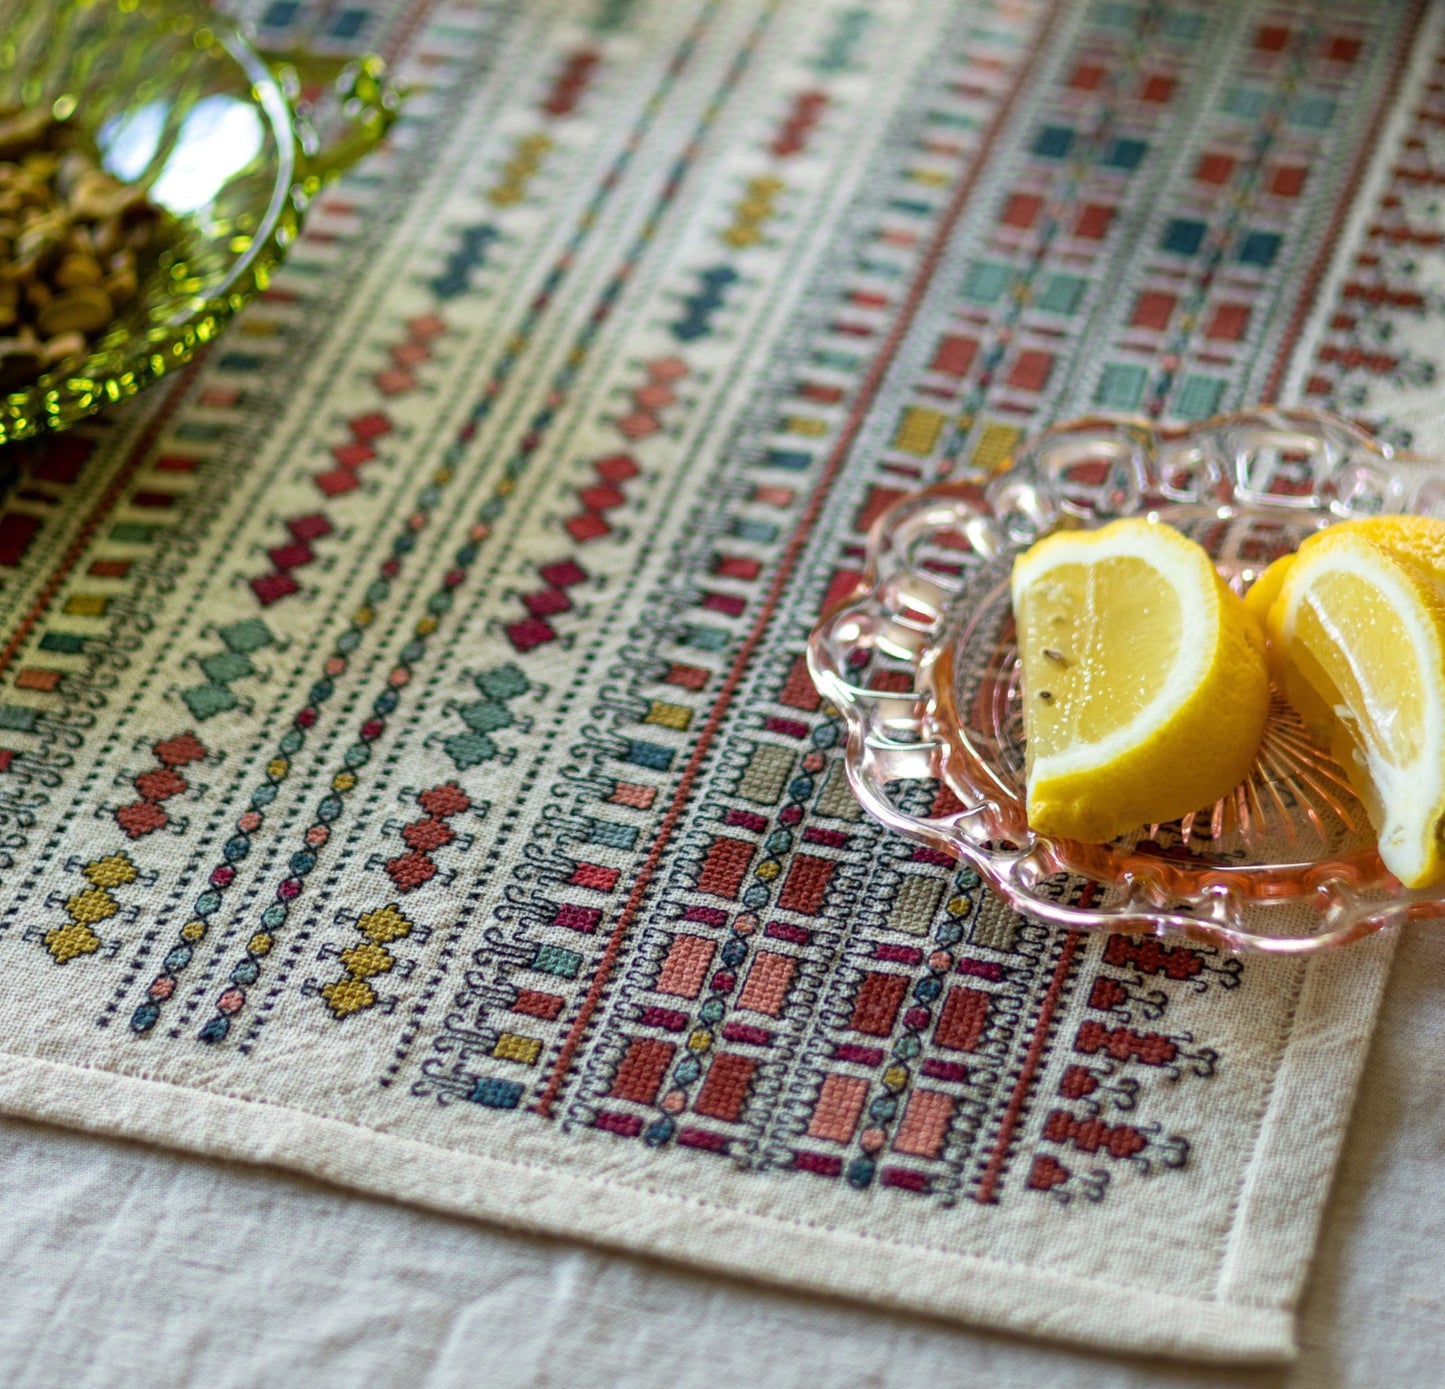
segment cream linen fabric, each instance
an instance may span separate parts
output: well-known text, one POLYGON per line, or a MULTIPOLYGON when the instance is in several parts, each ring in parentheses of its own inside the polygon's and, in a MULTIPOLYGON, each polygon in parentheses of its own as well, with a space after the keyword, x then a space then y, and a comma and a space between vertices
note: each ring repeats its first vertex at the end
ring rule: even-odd
MULTIPOLYGON (((0 1112, 297 1172, 411 1204, 875 1304, 819 1318, 880 1325, 883 1306, 1100 1346, 1225 1361, 1287 1358, 1295 1308, 1389 957, 1385 939, 1320 962, 1226 961, 1175 942, 1143 959, 1016 922, 953 865, 885 836, 836 791, 837 722, 791 674, 824 595, 852 572, 868 514, 902 486, 1002 458, 1000 435, 1117 401, 1100 375, 1135 294, 1161 282, 1196 298, 1182 372, 1166 339, 1145 350, 1167 419, 1253 403, 1288 359, 1351 354, 1299 318, 1335 250, 1343 266, 1370 229, 1337 225, 1371 161, 1388 173, 1433 78, 1440 13, 1356 3, 1329 12, 1348 31, 1279 28, 1264 0, 1167 14, 1105 3, 753 0, 384 2, 369 33, 421 87, 386 150, 325 201, 285 273, 194 378, 117 412, 0 597, 4 625, 33 637, 0 706, 7 873, 0 898, 0 1112), (1199 191, 1193 169, 1221 142, 1260 153, 1235 202, 1199 191), (930 362, 958 360, 961 313, 999 351, 999 370, 945 387, 930 362), (1203 311, 1247 292, 1252 326, 1239 340, 1207 339, 1203 311), (596 54, 580 105, 550 94, 582 51, 596 54), (1022 224, 1048 204, 1071 230, 1033 246, 1022 224), (1130 117, 1088 86, 1090 65, 1111 67, 1130 117), (1287 157, 1309 174, 1293 195, 1268 191, 1287 157), (1017 402, 1054 353, 1050 389, 1017 402)), ((403 1231, 443 1227, 332 1196, 326 1222, 281 1213, 297 1188, 241 1177, 234 1210, 199 1167, 166 1160, 154 1207, 123 1172, 76 1189, 30 1163, 11 1218, 43 1217, 51 1201, 108 1232, 75 1276, 18 1269, 13 1284, 60 1320, 31 1350, 40 1369, 71 1323, 87 1338, 150 1239, 111 1214, 129 1200, 168 1251, 145 1285, 167 1300, 163 1363, 199 1379, 204 1320, 273 1221, 305 1282, 332 1268, 353 1337, 421 1338, 398 1383, 442 1353, 455 1374, 505 1358, 538 1307, 569 1337, 582 1305, 533 1296, 453 1323, 460 1285, 421 1248, 411 1304, 390 1269, 403 1231)), ((282 1372, 263 1306, 286 1284, 260 1269, 230 1289, 237 1383, 282 1372)), ((692 1349, 709 1295, 685 1295, 658 1376, 710 1373, 724 1350, 692 1349)), ((557 1384, 593 1372, 580 1348, 545 1360, 557 1384)), ((820 1351, 797 1372, 832 1380, 851 1357, 820 1351)), ((512 1247, 466 1230, 453 1249, 512 1247)), ((625 1269, 588 1253, 560 1268, 625 1269)))
POLYGON ((1302 1309, 1300 1360, 1288 1369, 1233 1370, 1114 1358, 754 1287, 639 1260, 522 1237, 345 1193, 298 1178, 199 1161, 11 1120, 0 1125, 0 1260, 8 1285, 0 1307, 0 1382, 12 1389, 189 1389, 352 1389, 709 1389, 737 1383, 767 1389, 854 1385, 877 1389, 987 1385, 994 1389, 1436 1389, 1445 1359, 1445 1207, 1439 1196, 1445 1117, 1445 935, 1420 928, 1400 946, 1302 1309))

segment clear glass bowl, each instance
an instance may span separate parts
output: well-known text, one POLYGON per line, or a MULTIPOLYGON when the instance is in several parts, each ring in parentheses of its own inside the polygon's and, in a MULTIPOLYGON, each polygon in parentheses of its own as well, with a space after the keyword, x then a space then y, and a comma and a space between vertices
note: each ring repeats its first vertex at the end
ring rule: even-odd
POLYGON ((1009 470, 986 485, 946 484, 904 498, 871 531, 867 570, 856 593, 825 615, 810 638, 813 679, 848 722, 847 772, 861 804, 885 825, 969 863, 1017 911, 1068 928, 1183 935, 1223 947, 1298 954, 1344 944, 1399 920, 1445 915, 1445 887, 1407 892, 1382 866, 1367 817, 1341 769, 1305 735, 1289 705, 1275 696, 1260 753, 1247 780, 1228 797, 1168 825, 1147 825, 1106 845, 1087 845, 1034 833, 1025 820, 1022 704, 1008 584, 1013 555, 1056 527, 1097 525, 1125 515, 1154 515, 1200 540, 1232 587, 1243 593, 1274 556, 1293 550, 1306 535, 1342 519, 1388 512, 1445 515, 1445 463, 1394 454, 1341 420, 1316 412, 1268 409, 1219 418, 1189 430, 1167 431, 1133 418, 1093 417, 1058 426, 1029 443, 1009 470))
POLYGON ((323 184, 381 141, 400 105, 377 57, 347 63, 314 57, 279 59, 274 70, 227 20, 191 0, 0 0, 0 108, 44 106, 79 128, 108 171, 127 183, 140 184, 172 217, 177 237, 142 284, 138 295, 81 361, 0 398, 0 444, 67 426, 140 389, 185 362, 257 293, 296 236, 305 207, 323 184), (297 104, 301 93, 325 82, 337 92, 324 143, 309 112, 297 104))

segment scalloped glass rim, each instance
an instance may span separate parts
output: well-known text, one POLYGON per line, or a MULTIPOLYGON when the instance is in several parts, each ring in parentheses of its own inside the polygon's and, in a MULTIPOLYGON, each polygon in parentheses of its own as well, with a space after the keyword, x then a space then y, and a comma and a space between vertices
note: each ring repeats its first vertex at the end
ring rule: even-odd
POLYGON ((1298 756, 1305 780, 1278 790, 1295 771, 1256 769, 1260 784, 1170 827, 1151 827, 1102 847, 1036 835, 1023 820, 1020 738, 1006 726, 1018 692, 1010 674, 1006 622, 999 618, 1000 586, 1011 556, 1053 528, 1097 524, 1125 515, 1159 514, 1196 529, 1237 588, 1246 588, 1269 557, 1249 558, 1261 534, 1291 549, 1303 534, 1342 519, 1390 511, 1445 515, 1445 462, 1393 452, 1340 418, 1314 411, 1261 408, 1170 430, 1133 416, 1096 415, 1060 425, 1029 440, 1008 470, 985 484, 947 483, 905 497, 877 520, 870 532, 865 573, 854 594, 826 612, 809 638, 812 678, 848 724, 846 774, 863 807, 885 825, 971 865, 1015 910, 1066 928, 1183 936, 1227 949, 1303 954, 1346 944, 1399 921, 1445 916, 1445 886, 1407 892, 1380 865, 1363 814, 1328 756, 1303 740, 1281 700, 1270 716, 1275 759, 1298 756), (890 785, 920 781, 946 784, 960 807, 938 816, 912 809, 922 798, 890 794, 890 785), (881 659, 911 676, 912 690, 865 689, 853 673, 881 659), (1286 833, 1298 852, 1258 851, 1269 831, 1286 833))

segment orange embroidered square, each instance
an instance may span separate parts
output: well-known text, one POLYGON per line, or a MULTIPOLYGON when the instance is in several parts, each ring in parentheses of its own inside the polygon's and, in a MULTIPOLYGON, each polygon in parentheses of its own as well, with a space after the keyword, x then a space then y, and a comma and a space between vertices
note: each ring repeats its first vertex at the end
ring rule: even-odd
POLYGON ((778 901, 783 909, 810 915, 817 913, 823 904, 829 883, 837 866, 836 861, 812 855, 800 854, 794 858, 778 901))
POLYGON ((904 975, 881 972, 869 972, 864 978, 855 999, 849 1026, 853 1030, 870 1035, 885 1036, 890 1035, 909 980, 904 975))
POLYGON ((808 671, 805 656, 795 656, 778 697, 779 702, 790 707, 812 712, 821 706, 821 698, 808 671))
POLYGON ((652 1103, 655 1099, 668 1065, 676 1049, 673 1044, 655 1038, 633 1038, 616 1072, 610 1092, 612 1096, 642 1104, 652 1103))
POLYGON ((668 673, 664 678, 664 682, 691 690, 701 690, 707 683, 711 674, 707 669, 694 665, 674 662, 670 665, 668 673))
POLYGON ((775 1017, 780 1015, 789 988, 797 971, 798 963, 795 957, 777 952, 764 951, 759 953, 753 963, 738 999, 739 1007, 775 1017))
POLYGON ((865 499, 854 519, 854 530, 865 533, 878 517, 906 495, 906 489, 875 485, 871 485, 865 499))
POLYGON ((896 1151, 930 1159, 936 1158, 941 1150, 956 1103, 953 1097, 943 1092, 921 1089, 911 1095, 893 1145, 896 1151))
POLYGON ((756 845, 748 841, 722 836, 715 838, 707 853, 700 870, 697 885, 699 891, 727 898, 735 898, 756 850, 756 845))
POLYGON ((656 796, 656 789, 652 787, 633 783, 617 781, 609 800, 613 803, 644 810, 650 808, 656 796))
POLYGON ((834 1073, 825 1078, 808 1130, 808 1136, 832 1142, 847 1143, 852 1137, 867 1094, 868 1084, 864 1079, 834 1073))
POLYGON ((691 999, 697 996, 716 949, 716 943, 706 938, 687 934, 679 934, 673 940, 655 986, 658 992, 691 999))
POLYGON ((694 1105, 696 1113, 730 1122, 736 1122, 741 1114, 757 1064, 756 1059, 732 1053, 720 1052, 715 1054, 694 1105))
POLYGON ((957 986, 950 990, 943 1006, 934 1036, 935 1043, 948 1049, 970 1051, 976 1048, 987 1025, 991 996, 985 991, 957 986))
POLYGON ((556 1020, 565 1004, 565 999, 561 996, 523 988, 518 990, 517 998, 512 1005, 512 1011, 548 1020, 556 1020))

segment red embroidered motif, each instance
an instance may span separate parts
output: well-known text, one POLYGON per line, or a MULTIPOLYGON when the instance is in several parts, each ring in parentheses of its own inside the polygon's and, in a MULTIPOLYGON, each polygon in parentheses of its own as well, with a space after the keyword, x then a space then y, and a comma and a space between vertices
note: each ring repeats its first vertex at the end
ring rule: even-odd
POLYGON ((190 732, 155 742, 151 750, 161 766, 136 776, 133 783, 141 799, 114 810, 114 819, 131 839, 141 838, 169 824, 169 816, 161 804, 188 789, 188 783, 178 769, 206 757, 206 747, 190 732))
POLYGON ((1130 1125, 1108 1126, 1097 1118, 1080 1119, 1064 1110, 1053 1110, 1046 1119, 1042 1136, 1048 1141, 1071 1145, 1083 1152, 1094 1154, 1102 1151, 1117 1159, 1126 1159, 1134 1157, 1148 1147, 1150 1140, 1137 1128, 1130 1125))
POLYGON ((716 837, 710 846, 699 873, 697 887, 699 891, 730 899, 736 898, 747 870, 757 850, 757 846, 751 842, 728 837, 716 837))
POLYGON ((907 989, 908 979, 905 975, 880 972, 866 973, 856 996, 849 1026, 852 1030, 874 1036, 886 1036, 891 1033, 907 989))
POLYGON ((955 1098, 945 1093, 920 1088, 912 1093, 893 1144, 895 1151, 930 1159, 936 1158, 941 1151, 956 1104, 955 1098))
POLYGON ((821 705, 822 700, 813 683, 807 668, 806 657, 799 655, 794 658, 787 677, 778 696, 778 702, 790 707, 810 712, 816 711, 821 705))
POLYGON ((1145 974, 1163 974, 1170 979, 1183 980, 1194 978, 1202 972, 1205 966, 1205 956, 1199 952, 1184 946, 1169 946, 1162 944, 1157 938, 1117 934, 1109 936, 1103 955, 1103 963, 1113 966, 1134 968, 1145 974))
POLYGON ((716 943, 704 937, 681 934, 674 938, 656 984, 656 991, 680 997, 694 998, 698 995, 716 949, 716 943))
POLYGON ((838 865, 834 860, 799 853, 794 857, 777 903, 784 909, 808 915, 815 915, 822 906, 831 878, 838 865))
POLYGON ((528 989, 519 989, 516 999, 512 1005, 512 1011, 547 1020, 555 1020, 560 1014, 566 1000, 561 996, 528 989))
POLYGON ((655 1100, 664 1075, 676 1048, 673 1043, 651 1038, 633 1038, 619 1066, 610 1091, 612 1096, 643 1104, 650 1104, 655 1100))
POLYGON ((569 880, 572 884, 604 892, 610 892, 615 888, 620 876, 619 870, 587 862, 578 863, 569 880))
POLYGON ((1032 1190, 1048 1191, 1067 1182, 1071 1174, 1069 1170, 1052 1157, 1045 1155, 1038 1155, 1034 1159, 1026 1185, 1032 1190))
POLYGON ((416 890, 435 876, 438 870, 431 854, 453 842, 458 835, 445 821, 472 808, 472 801, 455 782, 449 782, 422 792, 416 799, 426 816, 403 827, 400 835, 410 851, 386 861, 385 869, 400 892, 405 893, 416 890))
POLYGON ((1080 1027, 1074 1043, 1075 1050, 1087 1055, 1103 1051, 1118 1061, 1135 1060, 1151 1066, 1166 1066, 1175 1061, 1179 1054, 1179 1048, 1173 1039, 1160 1033, 1140 1033, 1126 1027, 1109 1029, 1092 1020, 1086 1020, 1080 1027))
POLYGON ((758 1063, 755 1059, 734 1053, 719 1052, 715 1054, 694 1105, 697 1113, 729 1122, 736 1122, 740 1116, 758 1063))
POLYGON ((771 951, 762 951, 756 956, 738 1000, 739 1007, 776 1017, 780 1015, 787 992, 797 971, 798 963, 795 957, 771 951))
POLYGON ((935 1043, 950 1050, 971 1051, 976 1049, 987 1026, 992 997, 985 991, 959 986, 950 989, 944 1003, 934 1035, 935 1043))

